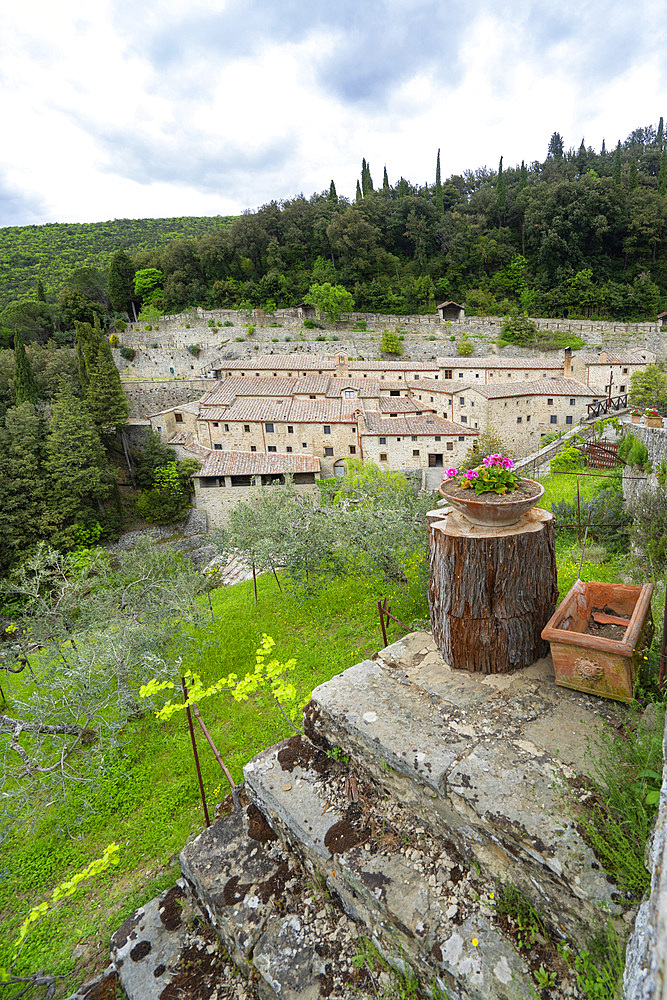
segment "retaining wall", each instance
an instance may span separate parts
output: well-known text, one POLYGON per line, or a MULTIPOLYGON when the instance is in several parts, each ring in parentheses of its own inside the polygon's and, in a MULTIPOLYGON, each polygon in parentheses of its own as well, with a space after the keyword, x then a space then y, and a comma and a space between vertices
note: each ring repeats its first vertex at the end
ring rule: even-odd
POLYGON ((132 381, 122 380, 123 389, 130 406, 130 418, 144 417, 176 405, 198 400, 204 393, 210 384, 201 380, 187 379, 171 380, 132 381))

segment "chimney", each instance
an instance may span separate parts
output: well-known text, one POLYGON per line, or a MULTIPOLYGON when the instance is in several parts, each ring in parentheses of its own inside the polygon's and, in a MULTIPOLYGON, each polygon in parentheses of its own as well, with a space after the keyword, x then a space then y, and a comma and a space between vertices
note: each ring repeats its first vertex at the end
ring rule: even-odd
POLYGON ((565 350, 564 355, 564 377, 572 377, 572 348, 568 346, 565 350))
POLYGON ((335 376, 347 376, 349 371, 348 362, 348 355, 342 352, 336 353, 335 364, 335 376))
POLYGON ((602 363, 606 363, 607 361, 607 352, 603 351, 599 353, 599 362, 602 363))

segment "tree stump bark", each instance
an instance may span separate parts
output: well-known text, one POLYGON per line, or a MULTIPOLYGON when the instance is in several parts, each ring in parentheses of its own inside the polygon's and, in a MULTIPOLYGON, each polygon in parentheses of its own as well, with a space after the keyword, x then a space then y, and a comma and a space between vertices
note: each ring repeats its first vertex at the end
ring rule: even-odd
POLYGON ((553 514, 533 507, 515 526, 499 529, 473 526, 461 513, 450 511, 439 518, 429 518, 430 579, 429 584, 429 603, 432 632, 445 661, 453 668, 486 673, 506 673, 529 665, 548 653, 549 646, 541 637, 541 631, 555 610, 558 597, 554 540, 553 514))

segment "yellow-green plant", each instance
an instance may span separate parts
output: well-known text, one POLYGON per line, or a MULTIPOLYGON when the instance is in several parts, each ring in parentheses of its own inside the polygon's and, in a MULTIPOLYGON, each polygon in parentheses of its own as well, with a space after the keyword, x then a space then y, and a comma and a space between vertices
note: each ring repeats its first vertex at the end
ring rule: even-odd
MULTIPOLYGON (((186 701, 167 701, 156 713, 157 718, 166 721, 178 712, 224 691, 229 690, 235 701, 244 701, 259 689, 268 686, 282 714, 287 717, 283 706, 287 706, 290 719, 294 720, 297 713, 297 692, 295 686, 284 677, 296 664, 296 659, 291 659, 281 662, 275 658, 266 661, 275 644, 275 640, 263 632, 260 646, 255 653, 255 668, 240 679, 236 673, 231 673, 205 688, 198 673, 191 671, 186 671, 185 678, 188 696, 186 701)), ((159 682, 154 679, 141 687, 139 693, 142 698, 152 697, 162 691, 175 689, 176 685, 172 682, 159 682)))
POLYGON ((101 874, 110 867, 118 864, 120 848, 116 843, 111 843, 105 850, 100 858, 95 859, 86 868, 72 876, 72 878, 56 886, 52 893, 49 901, 44 901, 32 908, 22 923, 12 949, 10 964, 8 968, 0 966, 0 983, 7 983, 13 980, 11 969, 18 959, 22 951, 28 935, 32 927, 41 920, 63 900, 74 895, 77 891, 82 882, 101 874))

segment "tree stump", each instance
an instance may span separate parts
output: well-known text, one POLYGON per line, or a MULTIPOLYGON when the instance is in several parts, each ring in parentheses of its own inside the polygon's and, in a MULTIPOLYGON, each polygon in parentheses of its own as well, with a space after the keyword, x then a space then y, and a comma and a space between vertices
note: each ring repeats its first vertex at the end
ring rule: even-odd
POLYGON ((431 518, 428 530, 430 555, 429 605, 433 636, 446 662, 453 668, 486 673, 506 673, 529 665, 548 653, 549 647, 540 634, 555 609, 558 597, 553 514, 533 507, 516 525, 501 529, 473 526, 461 513, 450 511, 437 518, 431 518))

